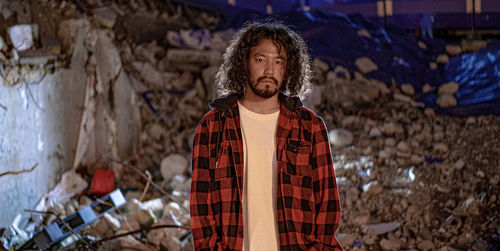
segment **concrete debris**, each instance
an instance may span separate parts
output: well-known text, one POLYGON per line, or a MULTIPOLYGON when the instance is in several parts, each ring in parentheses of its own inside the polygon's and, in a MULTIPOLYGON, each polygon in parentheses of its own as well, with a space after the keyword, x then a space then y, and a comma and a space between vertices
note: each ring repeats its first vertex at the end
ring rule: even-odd
POLYGON ((365 74, 378 70, 378 67, 370 58, 366 57, 363 57, 356 59, 354 63, 359 70, 364 74, 365 74))
POLYGON ((117 15, 113 10, 107 7, 103 7, 101 8, 96 9, 93 11, 94 17, 94 19, 101 25, 108 28, 113 28, 117 15))
MULTIPOLYGON (((207 102, 216 97, 214 77, 234 30, 211 32, 209 26, 216 23, 216 18, 197 13, 195 22, 186 13, 173 9, 168 13, 162 9, 151 12, 145 1, 131 1, 126 7, 114 4, 96 9, 100 1, 78 0, 89 11, 58 22, 59 30, 40 39, 43 48, 33 48, 37 37, 35 24, 12 26, 9 35, 12 45, 0 38, 0 61, 20 62, 17 66, 4 67, 8 83, 17 83, 29 78, 34 81, 45 73, 44 65, 58 65, 66 60, 70 67, 74 67, 73 53, 84 64, 89 99, 87 109, 92 122, 81 127, 95 129, 103 134, 83 134, 92 139, 82 157, 81 172, 71 171, 63 175, 60 183, 40 201, 37 210, 52 210, 64 217, 93 202, 84 194, 88 178, 81 175, 103 166, 115 169, 121 159, 121 170, 115 186, 127 189, 127 205, 117 214, 106 215, 82 234, 91 236, 106 237, 146 227, 167 224, 189 226, 190 157, 195 128, 202 115, 208 111, 207 102), (129 126, 137 130, 138 143, 123 152, 120 146, 129 126), (151 175, 155 188, 151 185, 143 197, 146 181, 131 168, 151 175), (136 108, 137 116, 124 112, 136 108), (106 159, 100 152, 111 152, 106 159), (23 29, 29 32, 13 36, 23 29), (132 116, 137 122, 128 124, 132 116), (91 25, 92 18, 98 25, 91 25)), ((494 167, 500 165, 498 158, 500 143, 493 135, 499 135, 499 117, 488 115, 465 118, 445 116, 417 102, 420 91, 409 84, 383 83, 364 75, 379 70, 370 58, 362 57, 353 62, 359 71, 351 71, 339 64, 333 69, 319 58, 313 59, 314 90, 304 102, 323 118, 328 128, 340 128, 329 131, 329 139, 334 149, 333 158, 342 206, 343 219, 337 235, 343 246, 353 250, 465 250, 483 246, 489 235, 498 231, 499 210, 490 210, 500 205, 498 190, 500 179, 494 167)), ((186 229, 162 228, 144 232, 144 236, 130 235, 104 243, 98 250, 123 250, 130 248, 141 250, 192 250, 192 239, 186 229)), ((451 45, 428 66, 435 69, 450 61, 450 56, 484 48, 486 41, 464 41, 459 45, 451 45)), ((426 83, 422 88, 422 93, 437 92, 439 107, 451 107, 456 105, 455 95, 459 88, 457 83, 445 83, 437 89, 426 83)), ((24 222, 16 218, 16 227, 3 232, 2 243, 13 243, 32 233, 24 222)), ((54 7, 70 13, 77 7, 66 1, 54 7)), ((55 220, 55 216, 31 216, 40 224, 55 220)), ((367 30, 358 30, 359 37, 371 37, 367 30)), ((420 41, 415 46, 427 51, 427 44, 420 41)))
POLYGON ((459 84, 455 82, 450 82, 443 84, 439 87, 438 91, 438 95, 440 95, 447 94, 452 95, 456 94, 459 88, 459 84))
POLYGON ((188 168, 188 164, 189 164, 185 157, 179 154, 172 154, 164 158, 161 162, 161 174, 163 178, 164 179, 168 181, 169 180, 177 174, 185 174, 188 168))
POLYGON ((334 129, 329 132, 329 136, 330 142, 334 147, 342 147, 347 146, 351 144, 353 140, 353 136, 352 133, 347 130, 343 129, 334 129))
POLYGON ((30 49, 34 45, 34 41, 37 39, 38 33, 38 25, 34 24, 19 24, 21 25, 16 25, 8 28, 8 32, 11 41, 16 50, 21 51, 30 49))

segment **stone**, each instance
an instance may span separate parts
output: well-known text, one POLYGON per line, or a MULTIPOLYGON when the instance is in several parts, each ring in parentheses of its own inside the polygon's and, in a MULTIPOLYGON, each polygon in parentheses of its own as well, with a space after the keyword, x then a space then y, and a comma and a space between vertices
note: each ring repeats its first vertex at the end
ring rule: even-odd
POLYGON ((336 82, 341 81, 339 82, 346 81, 350 81, 351 79, 351 73, 344 67, 340 65, 337 65, 333 71, 329 71, 327 74, 327 81, 331 81, 336 82))
POLYGON ((312 63, 313 68, 315 68, 319 70, 323 73, 326 73, 329 69, 330 68, 328 64, 324 61, 318 58, 314 58, 313 62, 312 63))
POLYGON ((391 136, 397 134, 404 133, 404 130, 402 126, 396 123, 392 122, 387 122, 389 123, 384 123, 382 130, 383 130, 384 134, 391 136))
POLYGON ((361 29, 357 31, 357 35, 362 37, 371 38, 371 34, 365 29, 361 29))
POLYGON ((430 84, 426 83, 422 88, 422 91, 423 93, 427 93, 431 91, 432 90, 432 86, 431 88, 430 84))
POLYGON ((163 209, 164 211, 165 204, 162 198, 157 198, 148 201, 142 202, 139 206, 139 210, 148 210, 152 211, 157 218, 161 218, 163 214, 163 209))
POLYGON ((462 49, 461 45, 446 45, 445 49, 448 54, 452 56, 454 56, 462 54, 462 49))
POLYGON ((441 54, 437 56, 436 62, 442 64, 447 64, 449 61, 450 60, 448 55, 446 54, 441 54))
POLYGON ((446 83, 441 85, 438 90, 438 95, 440 95, 447 94, 452 95, 456 94, 459 88, 459 84, 456 82, 448 82, 446 83))
POLYGON ((189 189, 186 185, 187 181, 187 177, 185 175, 181 175, 178 174, 174 175, 169 184, 172 189, 178 191, 188 191, 190 190, 190 186, 189 189))
POLYGON ((448 148, 446 144, 442 143, 437 143, 433 145, 433 150, 439 152, 445 153, 448 152, 448 148))
POLYGON ((372 137, 378 137, 382 136, 382 130, 381 132, 380 128, 376 127, 374 127, 370 129, 369 136, 372 137))
POLYGON ((399 151, 405 152, 409 152, 410 150, 410 149, 407 143, 403 141, 402 141, 398 143, 396 147, 399 151))
POLYGON ((201 29, 197 30, 180 30, 179 35, 181 39, 181 44, 187 46, 187 47, 199 50, 206 50, 211 48, 211 43, 212 45, 210 31, 205 29, 201 29))
POLYGON ((44 65, 48 63, 50 61, 55 60, 55 56, 50 53, 50 52, 43 50, 30 50, 28 51, 20 51, 19 54, 19 63, 25 65, 44 65))
POLYGON ((422 41, 418 41, 418 47, 424 50, 427 50, 427 45, 422 41))
POLYGON ((407 103, 411 103, 412 101, 411 97, 398 93, 394 93, 394 100, 403 102, 407 103))
POLYGON ((114 231, 118 231, 121 227, 121 223, 118 219, 107 213, 105 213, 103 217, 103 218, 106 222, 110 228, 111 229, 114 231))
POLYGON ((380 247, 385 251, 397 251, 401 250, 401 245, 399 241, 394 239, 389 239, 383 238, 379 243, 380 247))
POLYGON ((469 116, 466 121, 467 126, 468 125, 472 125, 476 123, 476 118, 472 116, 469 116))
POLYGON ((107 28, 111 29, 114 25, 117 15, 113 10, 107 7, 104 7, 96 9, 93 11, 94 17, 94 19, 101 25, 107 28))
POLYGON ((351 234, 337 234, 337 236, 338 240, 343 248, 350 247, 354 244, 353 243, 355 240, 354 236, 351 234))
POLYGON ((356 59, 354 63, 361 73, 365 74, 378 70, 378 67, 370 58, 366 57, 362 57, 357 59, 356 59))
POLYGON ((139 209, 139 211, 133 215, 133 216, 142 227, 145 227, 150 226, 156 222, 157 222, 157 218, 153 212, 152 210, 139 209))
POLYGON ((453 96, 449 94, 443 94, 438 97, 437 101, 436 101, 439 106, 443 108, 452 107, 456 106, 457 105, 457 101, 454 96, 453 96))
POLYGON ((361 226, 361 230, 365 233, 369 234, 378 235, 384 234, 395 230, 395 229, 399 228, 401 224, 398 222, 390 222, 388 223, 384 223, 367 225, 363 225, 361 226))
POLYGON ((411 96, 415 94, 415 92, 414 87, 410 84, 402 84, 401 86, 401 90, 404 94, 409 95, 411 96))
POLYGON ((421 242, 417 245, 417 248, 420 250, 426 251, 429 250, 434 250, 435 248, 435 247, 434 243, 430 240, 425 240, 421 242))
POLYGON ((0 51, 4 51, 3 52, 7 51, 8 46, 7 45, 5 41, 1 35, 0 38, 0 51))
POLYGON ((203 51, 187 49, 169 49, 166 56, 166 60, 172 64, 185 63, 193 64, 197 64, 201 66, 218 65, 222 58, 219 52, 213 51, 203 51))
POLYGON ((430 108, 425 108, 424 110, 424 114, 427 116, 433 118, 431 117, 435 117, 435 113, 434 109, 430 108))
POLYGON ((410 159, 410 161, 414 164, 420 164, 424 162, 425 161, 425 157, 417 155, 412 155, 410 159))
POLYGON ((335 147, 343 147, 352 144, 353 140, 353 136, 351 132, 347 130, 343 129, 334 129, 329 132, 329 139, 331 144, 335 147))
POLYGON ((465 162, 461 159, 460 159, 454 163, 454 168, 458 170, 460 170, 465 166, 465 162))
POLYGON ((21 51, 30 49, 34 44, 35 39, 37 39, 38 29, 38 25, 34 24, 21 24, 13 26, 8 28, 8 33, 11 41, 16 50, 21 51))
POLYGON ((383 191, 383 187, 376 181, 373 181, 363 186, 363 191, 367 194, 371 196, 377 195, 383 191))
POLYGON ((394 147, 396 144, 396 142, 394 138, 386 138, 384 142, 385 145, 389 147, 394 147))
POLYGON ((185 157, 179 154, 170 154, 165 158, 161 161, 161 165, 160 170, 161 170, 161 174, 164 180, 169 181, 174 175, 179 174, 184 174, 187 170, 188 166, 188 162, 185 157))

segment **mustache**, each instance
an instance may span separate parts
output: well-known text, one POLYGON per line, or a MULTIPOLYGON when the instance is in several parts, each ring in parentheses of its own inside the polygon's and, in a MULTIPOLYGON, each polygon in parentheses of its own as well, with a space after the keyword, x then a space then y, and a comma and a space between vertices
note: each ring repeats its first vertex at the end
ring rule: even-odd
POLYGON ((264 77, 260 77, 257 79, 257 83, 261 83, 259 82, 266 80, 270 80, 274 82, 276 86, 277 84, 278 86, 278 81, 274 78, 273 77, 269 77, 263 76, 264 77))

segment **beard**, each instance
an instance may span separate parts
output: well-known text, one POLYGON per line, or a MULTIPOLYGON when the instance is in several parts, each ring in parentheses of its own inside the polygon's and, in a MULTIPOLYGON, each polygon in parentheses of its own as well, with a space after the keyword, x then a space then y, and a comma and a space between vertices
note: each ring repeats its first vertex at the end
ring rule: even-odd
POLYGON ((279 90, 278 87, 278 82, 275 78, 271 77, 259 77, 256 82, 249 85, 250 89, 258 96, 262 98, 268 98, 272 97, 277 94, 279 90), (274 83, 275 87, 275 88, 270 87, 269 84, 265 84, 264 87, 258 88, 257 89, 257 85, 264 80, 270 80, 274 83))

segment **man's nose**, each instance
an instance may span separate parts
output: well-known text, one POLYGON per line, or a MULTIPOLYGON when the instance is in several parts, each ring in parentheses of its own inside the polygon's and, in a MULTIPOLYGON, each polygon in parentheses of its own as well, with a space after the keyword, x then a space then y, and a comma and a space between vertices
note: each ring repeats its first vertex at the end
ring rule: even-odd
POLYGON ((268 63, 266 63, 264 71, 265 75, 269 75, 271 76, 273 74, 274 68, 272 64, 268 63))

